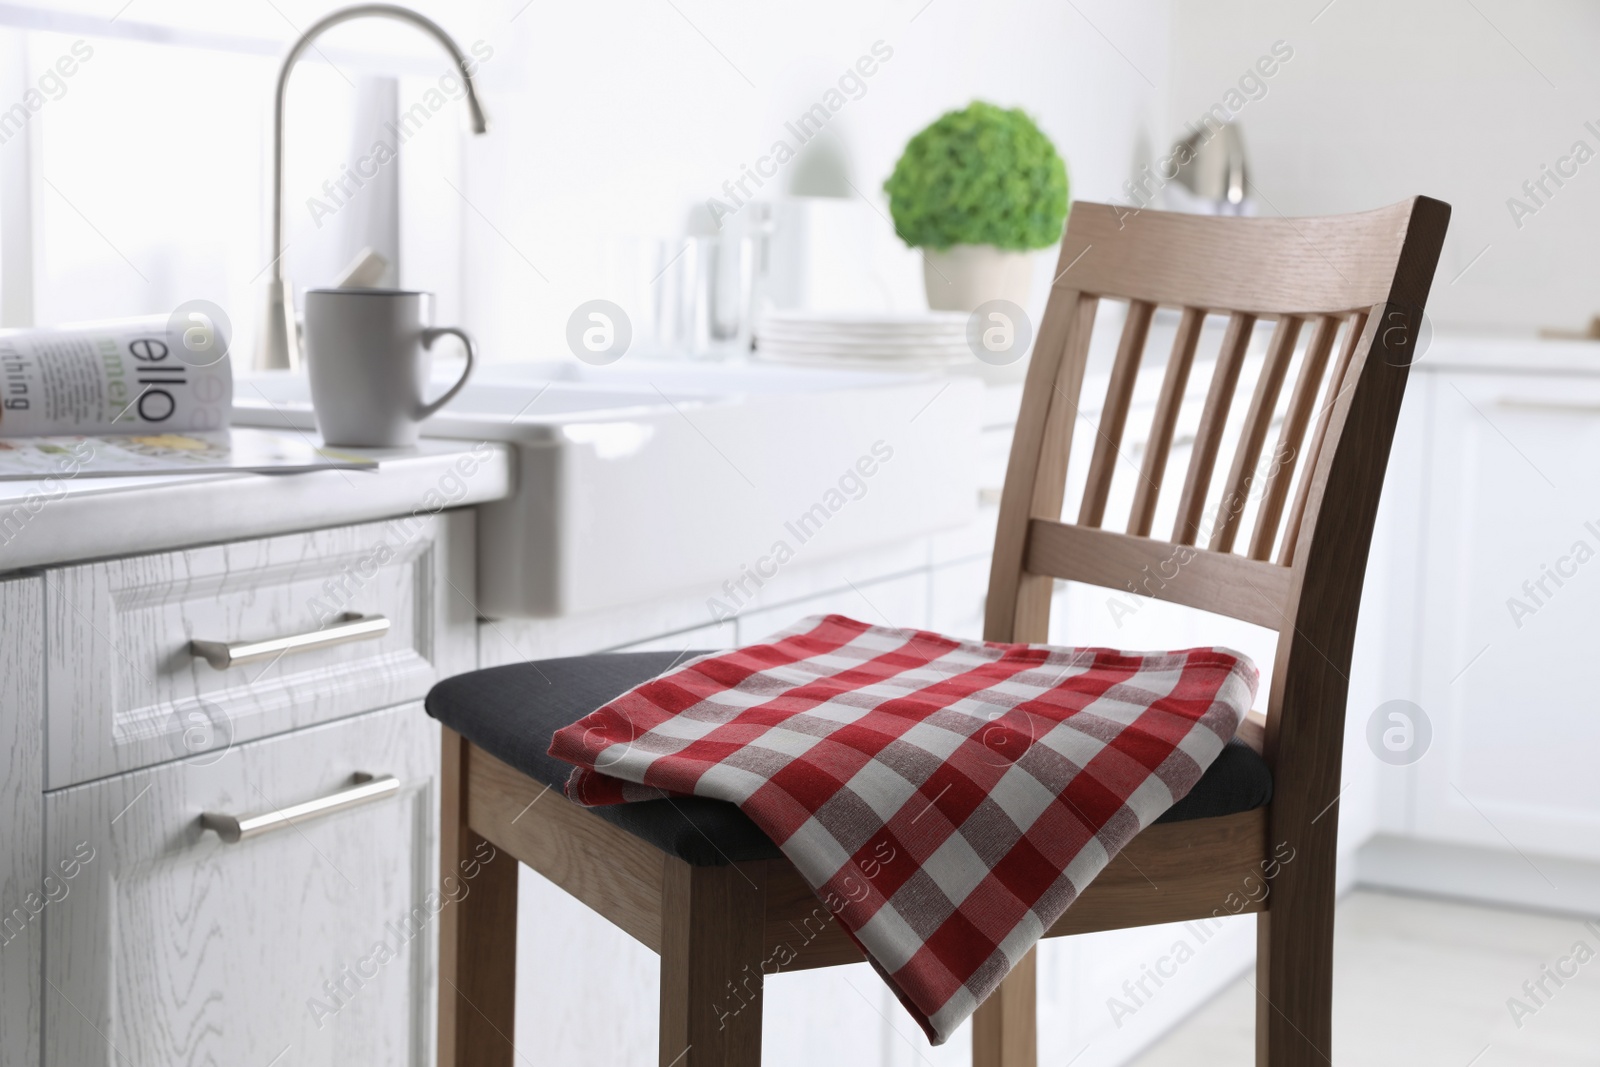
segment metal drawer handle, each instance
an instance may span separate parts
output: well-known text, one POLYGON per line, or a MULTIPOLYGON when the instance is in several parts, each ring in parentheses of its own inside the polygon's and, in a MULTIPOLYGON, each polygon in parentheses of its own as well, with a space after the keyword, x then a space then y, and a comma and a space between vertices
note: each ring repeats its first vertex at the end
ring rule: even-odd
POLYGON ((392 623, 384 616, 347 612, 339 616, 333 624, 317 630, 258 641, 230 642, 191 640, 189 650, 193 656, 204 659, 216 670, 225 670, 235 665, 269 659, 285 654, 325 648, 352 641, 378 639, 389 631, 392 623))
POLYGON ((202 829, 214 830, 225 843, 235 843, 295 824, 394 796, 399 792, 400 782, 395 776, 358 773, 352 777, 353 785, 329 795, 266 813, 244 816, 205 812, 201 817, 202 829))

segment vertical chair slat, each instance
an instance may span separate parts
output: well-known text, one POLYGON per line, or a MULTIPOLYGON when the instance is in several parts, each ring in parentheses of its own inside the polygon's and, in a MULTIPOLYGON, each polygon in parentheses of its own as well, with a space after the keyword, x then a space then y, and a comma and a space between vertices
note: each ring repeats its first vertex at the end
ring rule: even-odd
POLYGON ((1030 517, 1054 504, 1057 519, 1065 490, 1065 470, 1082 377, 1082 367, 1099 298, 1059 287, 1053 291, 1031 357, 1007 469, 985 609, 984 639, 998 641, 1046 640, 1034 632, 1047 629, 1051 578, 1026 574, 1022 569, 1030 517))
POLYGON ((1052 386, 1053 390, 1045 420, 1042 453, 1036 469, 1028 517, 1060 518, 1071 443, 1079 412, 1083 371, 1099 301, 1097 297, 1081 293, 1078 298, 1077 310, 1068 333, 1059 369, 1052 386))
POLYGON ((1332 410, 1340 394, 1355 383, 1346 383, 1347 373, 1366 325, 1368 311, 1362 310, 1350 315, 1347 320, 1348 331, 1329 379, 1324 402, 1317 418, 1316 427, 1306 449, 1293 504, 1284 530, 1278 562, 1286 566, 1291 564, 1304 515, 1311 482, 1325 438, 1332 410))
POLYGON ((1190 371, 1205 317, 1205 309, 1185 307, 1174 340, 1152 422, 1129 520, 1128 533, 1143 537, 1150 534, 1178 416, 1181 409, 1190 371))
POLYGON ((1318 318, 1288 405, 1274 456, 1275 461, 1268 471, 1249 549, 1250 558, 1263 561, 1270 559, 1305 433, 1340 323, 1337 316, 1323 315, 1318 318))
MULTIPOLYGON (((1045 420, 1042 451, 1034 475, 1028 506, 1029 517, 1061 517, 1071 443, 1079 413, 1083 375, 1099 302, 1098 296, 1080 294, 1058 372, 1054 378, 1048 413, 1045 420)), ((1003 640, 1042 644, 1048 640, 1050 603, 1054 579, 1041 575, 1025 575, 1018 584, 1010 625, 1011 635, 1003 640)), ((1021 570, 1023 556, 1020 552, 1016 563, 1021 570)), ((1022 551, 1026 548, 1024 532, 1022 551)))
POLYGON ((1078 524, 1099 527, 1102 522, 1136 380, 1154 309, 1154 304, 1137 300, 1130 303, 1100 419, 1078 520, 1078 524))
POLYGON ((1244 421, 1240 439, 1234 453, 1229 475, 1210 546, 1212 551, 1231 552, 1234 544, 1274 410, 1291 362, 1303 322, 1300 317, 1286 315, 1279 318, 1244 421))
POLYGON ((1199 425, 1171 540, 1178 545, 1196 545, 1205 501, 1231 404, 1256 318, 1254 314, 1235 312, 1230 316, 1199 425))

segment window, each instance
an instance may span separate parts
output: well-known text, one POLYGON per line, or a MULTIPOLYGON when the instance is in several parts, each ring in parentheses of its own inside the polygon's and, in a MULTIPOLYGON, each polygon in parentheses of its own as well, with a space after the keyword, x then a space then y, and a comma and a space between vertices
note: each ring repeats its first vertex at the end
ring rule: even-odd
MULTIPOLYGON (((136 0, 120 14, 103 3, 9 7, 0 15, 0 326, 43 325, 142 314, 164 314, 185 300, 204 298, 223 306, 233 320, 236 353, 246 365, 270 265, 271 109, 279 63, 298 27, 310 25, 326 8, 302 4, 194 4, 136 0)), ((396 264, 388 281, 438 292, 440 317, 454 314, 459 293, 461 206, 439 177, 459 170, 466 110, 453 101, 405 124, 408 135, 393 161, 370 159, 377 140, 397 141, 394 124, 452 70, 447 57, 413 28, 364 20, 329 31, 294 70, 285 121, 285 268, 297 291, 330 284, 362 247, 373 246, 396 264), (352 169, 371 173, 357 184, 352 169)))

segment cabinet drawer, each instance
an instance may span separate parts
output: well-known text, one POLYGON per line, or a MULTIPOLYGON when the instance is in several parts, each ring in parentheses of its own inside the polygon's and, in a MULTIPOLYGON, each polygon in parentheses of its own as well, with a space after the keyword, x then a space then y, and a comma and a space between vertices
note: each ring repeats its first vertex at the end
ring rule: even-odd
POLYGON ((421 697, 438 678, 473 667, 473 611, 457 591, 471 586, 472 513, 454 512, 85 564, 46 571, 49 789, 169 761, 219 755, 233 744, 421 697), (245 657, 230 664, 225 648, 245 657))
POLYGON ((469 880, 437 891, 438 726, 414 703, 236 747, 216 762, 179 761, 46 794, 44 850, 51 899, 38 916, 44 940, 43 1063, 51 1067, 128 1067, 132 1065, 423 1065, 432 1062, 437 916, 445 902, 469 892, 469 880), (394 790, 369 801, 227 843, 202 825, 203 814, 254 815, 337 795, 361 772, 397 779, 394 790))

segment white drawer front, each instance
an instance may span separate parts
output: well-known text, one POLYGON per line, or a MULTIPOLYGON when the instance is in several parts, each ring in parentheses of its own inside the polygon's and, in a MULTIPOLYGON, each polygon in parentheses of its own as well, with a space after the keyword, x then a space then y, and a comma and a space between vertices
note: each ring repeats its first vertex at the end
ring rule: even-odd
MULTIPOLYGON (((46 794, 46 864, 53 892, 39 919, 44 941, 43 1063, 52 1067, 166 1067, 379 1064, 421 1067, 432 1062, 437 922, 443 900, 437 868, 438 726, 414 703, 236 747, 214 764, 178 762, 46 794), (394 776, 397 792, 229 844, 201 826, 202 813, 253 815, 323 798, 347 788, 357 773, 394 776)), ((467 887, 453 883, 446 889, 459 899, 467 887)))
POLYGON ((439 678, 473 667, 471 608, 455 590, 471 588, 472 515, 452 513, 422 519, 366 524, 82 565, 46 571, 49 789, 178 759, 218 758, 230 745, 419 697, 439 678), (298 648, 220 669, 194 652, 191 641, 235 644, 325 633, 345 612, 386 619, 388 630, 334 645, 298 648))

